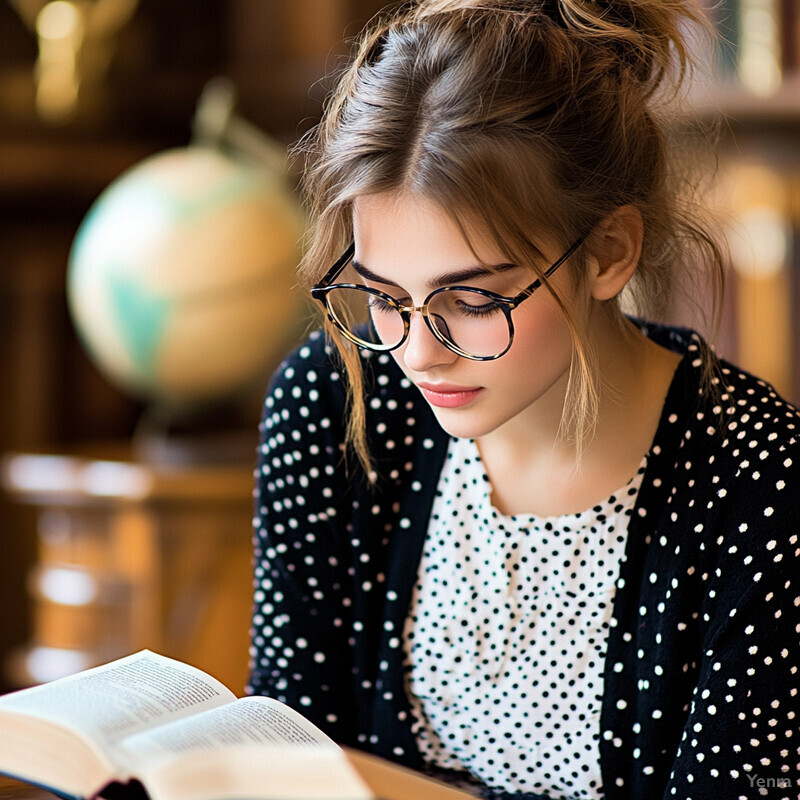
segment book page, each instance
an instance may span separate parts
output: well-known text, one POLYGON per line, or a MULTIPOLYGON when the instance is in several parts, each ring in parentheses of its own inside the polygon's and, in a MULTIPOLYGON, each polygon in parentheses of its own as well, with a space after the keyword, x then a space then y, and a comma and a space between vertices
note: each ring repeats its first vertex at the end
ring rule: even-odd
POLYGON ((189 751, 176 761, 153 766, 147 776, 146 784, 151 800, 208 800, 213 797, 258 800, 400 800, 476 800, 477 794, 465 792, 383 759, 331 744, 308 746, 280 745, 265 746, 251 743, 212 752, 189 751))
POLYGON ((148 651, 144 651, 90 670, 0 698, 0 711, 23 713, 70 727, 87 735, 108 752, 124 737, 169 720, 177 719, 233 701, 236 696, 218 681, 195 668, 148 651))
MULTIPOLYGON (((154 767, 147 775, 147 791, 152 800, 208 800, 213 797, 263 800, 376 800, 374 796, 349 763, 342 748, 329 744, 306 746, 279 745, 269 746, 250 744, 213 753, 191 752, 179 761, 154 767)), ((408 795, 402 800, 428 800, 422 795, 408 795)))
POLYGON ((228 750, 250 745, 279 746, 293 745, 300 746, 334 744, 330 738, 292 709, 276 700, 264 697, 249 697, 240 699, 233 703, 132 736, 121 744, 132 764, 142 765, 145 769, 163 761, 169 761, 190 752, 228 750))

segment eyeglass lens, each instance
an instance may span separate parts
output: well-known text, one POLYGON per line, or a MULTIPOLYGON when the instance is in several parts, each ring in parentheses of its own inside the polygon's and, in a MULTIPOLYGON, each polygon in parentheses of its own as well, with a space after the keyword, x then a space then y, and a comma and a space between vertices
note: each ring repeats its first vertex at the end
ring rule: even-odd
MULTIPOLYGON (((478 357, 490 357, 503 353, 511 340, 507 317, 500 306, 481 293, 467 290, 449 290, 434 294, 428 305, 428 319, 443 339, 462 351, 478 357)), ((336 287, 327 294, 328 309, 339 325, 368 346, 373 343, 364 340, 364 324, 370 321, 380 341, 388 350, 400 344, 405 332, 405 322, 400 311, 377 295, 362 290, 336 287)))

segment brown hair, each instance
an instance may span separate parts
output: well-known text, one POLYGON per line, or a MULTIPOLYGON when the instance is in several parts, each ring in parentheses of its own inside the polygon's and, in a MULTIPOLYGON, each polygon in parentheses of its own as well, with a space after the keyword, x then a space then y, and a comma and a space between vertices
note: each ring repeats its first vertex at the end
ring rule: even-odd
MULTIPOLYGON (((668 97, 674 99, 693 63, 685 37, 687 25, 709 25, 693 0, 430 0, 408 5, 375 20, 362 35, 354 57, 328 101, 321 123, 298 144, 298 151, 307 157, 303 184, 313 226, 300 272, 310 284, 317 280, 352 239, 352 204, 355 198, 374 193, 402 191, 421 194, 447 211, 466 234, 474 223, 490 234, 510 259, 540 273, 544 258, 533 238, 544 230, 566 246, 621 205, 634 204, 644 220, 643 251, 630 291, 638 313, 654 314, 653 303, 666 296, 676 270, 685 265, 710 264, 716 290, 721 290, 722 256, 676 170, 668 118, 660 113, 668 97)), ((590 435, 597 397, 597 378, 588 337, 562 304, 576 346, 562 425, 580 443, 590 435)), ((327 327, 344 362, 350 393, 349 440, 365 468, 369 463, 364 427, 363 383, 356 349, 327 327)))

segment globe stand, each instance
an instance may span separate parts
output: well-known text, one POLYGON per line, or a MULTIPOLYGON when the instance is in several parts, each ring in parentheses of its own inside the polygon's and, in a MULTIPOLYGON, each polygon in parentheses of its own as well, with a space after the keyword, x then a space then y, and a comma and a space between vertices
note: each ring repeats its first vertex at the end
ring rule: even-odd
POLYGON ((257 423, 244 419, 254 415, 243 413, 241 398, 218 403, 178 414, 172 410, 154 405, 148 406, 140 417, 132 436, 132 449, 134 458, 144 463, 156 465, 193 467, 211 465, 237 465, 248 464, 254 462, 257 439, 257 423))

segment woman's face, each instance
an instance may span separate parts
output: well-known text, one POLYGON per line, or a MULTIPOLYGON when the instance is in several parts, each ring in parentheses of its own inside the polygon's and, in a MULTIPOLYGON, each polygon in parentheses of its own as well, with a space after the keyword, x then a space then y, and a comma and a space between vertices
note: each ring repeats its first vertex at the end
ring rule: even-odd
MULTIPOLYGON (((412 314, 409 337, 392 355, 409 380, 419 388, 445 431, 456 437, 477 438, 502 429, 512 434, 536 415, 557 425, 560 421, 573 349, 572 337, 551 293, 543 287, 513 311, 514 339, 509 351, 497 360, 481 362, 460 357, 435 338, 418 312, 412 314)), ((535 279, 531 271, 521 266, 496 272, 481 269, 480 262, 490 265, 508 264, 509 258, 481 231, 470 231, 478 260, 452 220, 435 204, 420 196, 390 193, 359 197, 354 205, 355 262, 377 277, 363 282, 389 294, 404 305, 421 305, 433 289, 455 283, 488 289, 508 297, 517 294, 535 279), (468 269, 477 273, 468 279, 453 276, 468 269)), ((577 299, 567 262, 551 280, 563 301, 569 304, 577 299)), ((560 246, 541 246, 552 262, 561 255, 560 246)))

